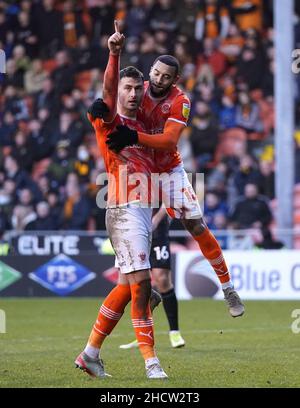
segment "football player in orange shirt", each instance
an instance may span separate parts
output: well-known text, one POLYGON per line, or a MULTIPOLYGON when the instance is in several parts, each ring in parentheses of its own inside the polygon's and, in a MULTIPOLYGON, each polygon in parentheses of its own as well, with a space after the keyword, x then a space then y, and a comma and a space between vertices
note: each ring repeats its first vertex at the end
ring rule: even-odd
POLYGON ((140 350, 145 362, 146 374, 149 379, 167 378, 166 374, 162 368, 154 350, 154 333, 153 322, 149 303, 151 291, 149 252, 151 240, 151 220, 152 210, 148 204, 149 195, 135 194, 130 181, 130 175, 143 174, 147 182, 153 171, 153 155, 151 149, 137 145, 128 147, 117 153, 109 150, 106 143, 108 134, 114 130, 117 125, 126 125, 128 129, 143 130, 142 126, 137 119, 137 111, 143 96, 143 76, 135 67, 127 67, 119 73, 119 55, 124 42, 124 37, 119 31, 117 22, 115 22, 115 33, 108 39, 108 47, 110 51, 109 60, 104 76, 103 99, 109 109, 103 119, 95 118, 92 111, 88 112, 88 117, 94 127, 99 148, 103 157, 108 175, 108 202, 106 214, 106 225, 111 242, 116 254, 120 270, 119 280, 117 285, 108 295, 101 306, 96 320, 85 348, 75 360, 75 365, 89 374, 100 378, 107 376, 104 370, 103 362, 100 357, 100 349, 105 339, 112 331, 121 317, 127 304, 131 301, 131 314, 132 322, 140 350), (121 177, 125 168, 128 174, 125 179, 121 177))
POLYGON ((236 317, 243 315, 245 308, 238 294, 234 289, 226 263, 220 245, 207 226, 195 193, 189 181, 177 149, 177 145, 182 132, 187 123, 190 109, 190 102, 186 95, 176 86, 179 76, 179 63, 173 56, 163 55, 156 59, 151 69, 149 82, 145 83, 145 93, 142 106, 141 118, 148 132, 134 131, 123 125, 118 126, 108 137, 107 143, 111 150, 119 152, 126 146, 138 143, 143 146, 155 148, 155 168, 160 173, 160 180, 162 184, 163 199, 169 216, 173 218, 179 218, 184 226, 191 234, 198 244, 203 254, 209 262, 219 278, 231 316, 236 317), (170 178, 174 180, 170 189, 170 178))

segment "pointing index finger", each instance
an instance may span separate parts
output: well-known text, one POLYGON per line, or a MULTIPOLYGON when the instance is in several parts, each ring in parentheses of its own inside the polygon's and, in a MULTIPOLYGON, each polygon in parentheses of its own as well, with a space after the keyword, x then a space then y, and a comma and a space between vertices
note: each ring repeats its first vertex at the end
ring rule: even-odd
POLYGON ((119 25, 119 21, 118 20, 114 20, 114 24, 115 32, 119 33, 120 32, 119 25))

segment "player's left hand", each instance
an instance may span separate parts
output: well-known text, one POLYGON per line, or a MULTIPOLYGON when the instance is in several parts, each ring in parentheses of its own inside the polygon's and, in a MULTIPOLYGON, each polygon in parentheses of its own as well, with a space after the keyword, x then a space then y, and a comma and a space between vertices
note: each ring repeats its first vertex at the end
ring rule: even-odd
POLYGON ((109 113, 109 109, 107 105, 103 100, 102 98, 98 98, 89 106, 88 111, 94 121, 97 118, 102 119, 109 113))
POLYGON ((107 136, 106 144, 108 145, 109 149, 114 151, 118 153, 124 148, 128 146, 131 146, 138 143, 138 134, 136 130, 133 130, 126 126, 122 125, 118 125, 115 131, 111 133, 107 136))

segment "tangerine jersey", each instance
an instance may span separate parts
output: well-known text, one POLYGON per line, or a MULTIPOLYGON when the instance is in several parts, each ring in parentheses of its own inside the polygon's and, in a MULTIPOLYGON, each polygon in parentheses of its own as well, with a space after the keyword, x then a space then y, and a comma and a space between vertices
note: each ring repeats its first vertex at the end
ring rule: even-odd
POLYGON ((109 149, 106 143, 108 134, 114 131, 117 125, 125 125, 132 129, 139 131, 145 131, 144 126, 137 120, 125 117, 117 114, 111 123, 107 123, 97 117, 94 121, 88 113, 88 117, 95 131, 98 146, 105 163, 106 171, 108 175, 108 202, 107 207, 113 207, 125 205, 134 202, 141 202, 147 204, 150 202, 151 196, 150 192, 151 188, 151 173, 154 172, 154 164, 153 149, 139 145, 127 146, 119 154, 109 149), (142 188, 136 188, 142 183, 142 188), (143 185, 147 182, 147 186, 143 185))
MULTIPOLYGON (((169 94, 162 98, 153 98, 150 94, 149 82, 148 81, 144 83, 144 88, 145 92, 138 118, 144 125, 148 134, 156 134, 163 133, 164 127, 167 121, 173 121, 181 124, 186 125, 188 120, 190 109, 190 102, 188 98, 177 86, 173 85, 169 94)), ((173 150, 154 150, 154 158, 156 170, 158 172, 168 172, 182 163, 180 155, 177 149, 173 150)))

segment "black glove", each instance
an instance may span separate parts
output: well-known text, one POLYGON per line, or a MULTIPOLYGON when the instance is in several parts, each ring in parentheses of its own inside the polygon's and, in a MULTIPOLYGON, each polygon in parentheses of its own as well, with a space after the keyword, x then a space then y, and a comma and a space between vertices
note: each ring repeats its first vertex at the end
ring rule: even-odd
POLYGON ((131 146, 138 143, 138 134, 136 130, 133 130, 123 125, 118 125, 117 127, 116 125, 116 130, 108 135, 107 138, 106 144, 107 144, 110 150, 113 150, 118 153, 124 148, 127 146, 131 146))
POLYGON ((88 113, 91 115, 93 120, 94 120, 97 118, 103 119, 106 114, 109 113, 109 109, 103 100, 104 99, 99 98, 97 99, 96 99, 88 109, 88 113))

